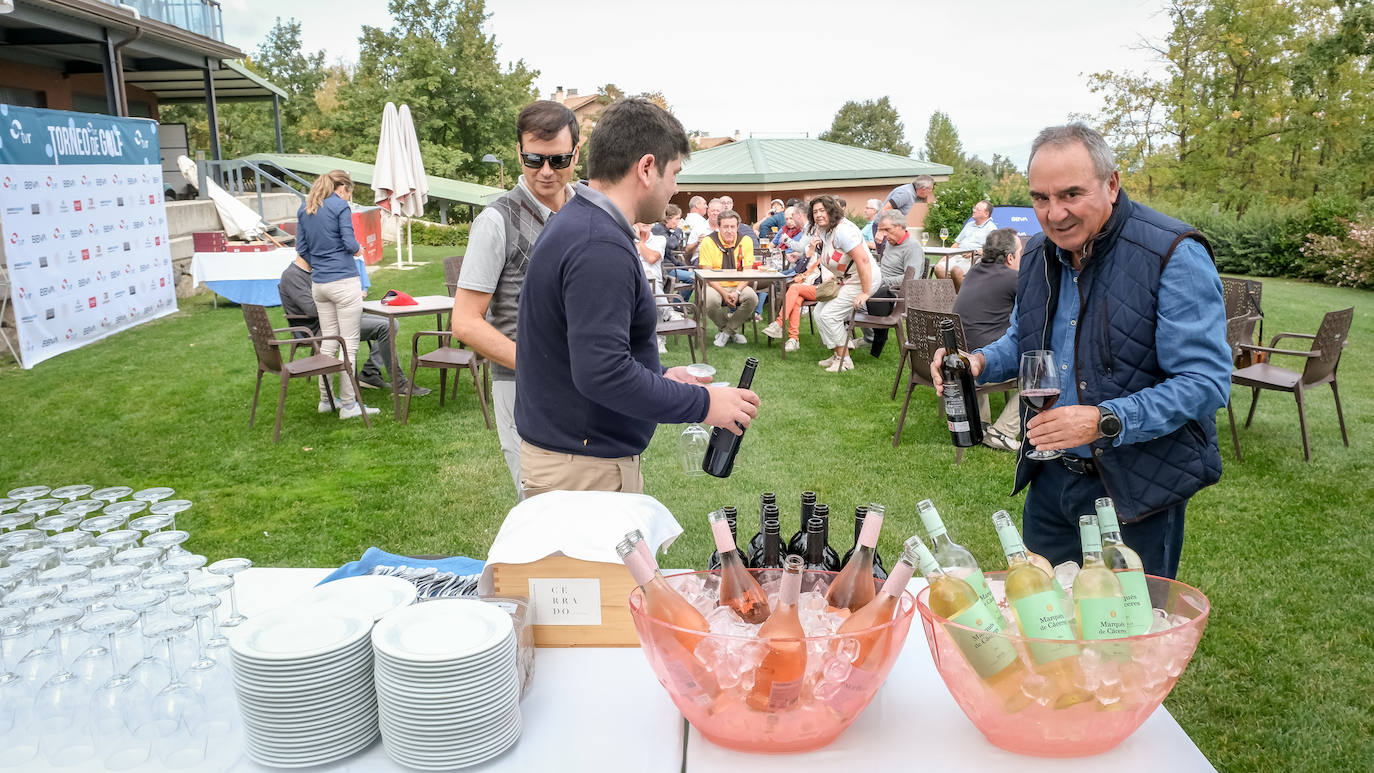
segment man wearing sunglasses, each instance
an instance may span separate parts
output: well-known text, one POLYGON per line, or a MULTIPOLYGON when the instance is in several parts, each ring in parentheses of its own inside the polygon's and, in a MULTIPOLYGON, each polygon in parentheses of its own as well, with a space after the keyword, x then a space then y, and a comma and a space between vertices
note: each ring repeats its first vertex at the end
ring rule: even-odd
POLYGON ((702 422, 740 434, 757 413, 758 397, 747 389, 703 386, 711 380, 694 378, 684 366, 665 369, 660 363, 657 346, 658 310, 634 244, 633 223, 657 221, 676 188, 676 177, 689 148, 685 131, 675 117, 645 99, 618 101, 603 112, 589 141, 589 183, 576 185, 576 196, 552 219, 534 247, 519 305, 520 344, 517 350, 516 421, 522 441, 522 486, 527 497, 554 490, 644 491, 639 459, 660 423, 702 422))
POLYGON ((515 423, 517 307, 532 247, 550 217, 574 195, 570 182, 578 154, 579 126, 572 111, 556 101, 537 101, 524 108, 517 119, 517 149, 524 172, 517 180, 515 188, 484 209, 474 220, 455 295, 452 322, 453 335, 492 362, 493 404, 500 445, 517 491, 521 495, 520 442, 515 423))

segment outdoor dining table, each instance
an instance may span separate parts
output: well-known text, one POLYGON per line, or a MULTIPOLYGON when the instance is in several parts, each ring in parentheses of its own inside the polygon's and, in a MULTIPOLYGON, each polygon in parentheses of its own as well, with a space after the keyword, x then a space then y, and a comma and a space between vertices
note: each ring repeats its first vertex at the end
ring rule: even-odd
POLYGON ((398 338, 398 321, 400 317, 434 315, 436 320, 436 330, 444 331, 443 315, 452 311, 454 299, 446 295, 415 296, 416 305, 385 305, 379 300, 363 301, 363 312, 385 317, 388 322, 392 344, 390 356, 390 368, 393 397, 393 417, 398 421, 402 418, 400 408, 400 376, 398 351, 402 345, 398 338))
POLYGON ((776 318, 776 313, 779 291, 785 291, 784 283, 790 278, 775 270, 766 269, 730 270, 694 268, 695 282, 694 296, 698 314, 698 335, 703 363, 709 362, 707 355, 707 326, 709 322, 705 312, 705 291, 708 282, 761 282, 770 284, 768 300, 769 304, 770 322, 776 318))
POLYGON ((936 247, 924 246, 922 248, 925 254, 939 256, 939 257, 929 265, 932 277, 934 268, 944 257, 963 255, 970 255, 978 251, 976 248, 968 247, 936 247))
MULTIPOLYGON (((1016 770, 1020 773, 1096 773, 1106 768, 1121 773, 1186 773, 1215 770, 1163 705, 1129 739, 1105 754, 1075 759, 1045 759, 1012 754, 989 744, 959 710, 937 673, 918 617, 886 683, 850 728, 828 747, 813 752, 783 755, 754 755, 719 747, 702 738, 679 714, 638 648, 537 648, 532 684, 520 703, 523 730, 519 740, 506 754, 469 771, 583 771, 632 770, 653 773, 762 772, 830 769, 877 770, 917 767, 932 770, 1016 770)), ((331 569, 253 568, 237 576, 240 609, 249 617, 288 603, 323 579, 331 569)), ((359 754, 320 771, 407 771, 390 760, 379 741, 359 754)), ((244 757, 231 770, 268 772, 274 769, 256 765, 244 757)), ((211 749, 211 761, 229 762, 238 750, 211 749)), ((919 577, 908 588, 915 594, 925 585, 919 577)))

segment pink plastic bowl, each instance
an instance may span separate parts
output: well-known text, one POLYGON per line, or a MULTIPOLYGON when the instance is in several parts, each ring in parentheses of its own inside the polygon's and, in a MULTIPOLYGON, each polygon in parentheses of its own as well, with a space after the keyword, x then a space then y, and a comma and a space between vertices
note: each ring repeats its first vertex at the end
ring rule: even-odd
MULTIPOLYGON (((976 674, 950 635, 950 630, 972 631, 934 614, 928 606, 929 588, 918 593, 917 602, 934 663, 959 707, 992 744, 1012 752, 1045 757, 1071 757, 1097 754, 1114 748, 1140 726, 1167 696, 1191 659, 1202 636, 1210 610, 1209 600, 1196 588, 1169 579, 1146 576, 1153 607, 1188 620, 1162 632, 1106 641, 1076 641, 1080 653, 1065 660, 1076 661, 1075 683, 1089 699, 1064 708, 1056 708, 1053 685, 1030 669, 1027 643, 1048 641, 1023 637, 1010 632, 1002 635, 1015 646, 1028 675, 1020 687, 1025 701, 1008 710, 1007 694, 997 692, 976 674)), ((985 574, 990 588, 1000 604, 1005 605, 1004 571, 985 574)))
MULTIPOLYGON (((809 664, 799 703, 784 711, 758 711, 746 704, 752 672, 739 683, 725 673, 713 687, 715 672, 703 673, 701 662, 680 643, 682 636, 696 633, 645 615, 640 588, 629 594, 629 609, 643 649, 651 668, 681 713, 703 737, 722 747, 757 753, 787 753, 808 751, 824 747, 840 735, 866 707, 887 676, 902 649, 915 615, 916 601, 910 592, 904 592, 893 620, 849 636, 805 637, 809 664), (844 654, 854 652, 860 638, 877 640, 874 649, 883 653, 869 657, 863 671, 852 666, 844 654)), ((720 634, 707 634, 706 650, 761 640, 720 634)), ((802 587, 825 589, 836 573, 806 571, 802 587)), ((697 572, 708 580, 719 572, 697 572)), ((772 570, 755 574, 781 574, 772 570)))

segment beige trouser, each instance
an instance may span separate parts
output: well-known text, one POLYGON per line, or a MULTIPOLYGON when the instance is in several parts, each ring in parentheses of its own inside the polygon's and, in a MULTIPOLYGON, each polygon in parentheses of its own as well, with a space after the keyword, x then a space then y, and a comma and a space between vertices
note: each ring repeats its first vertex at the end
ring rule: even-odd
POLYGON ((753 320, 753 316, 758 300, 754 289, 746 285, 741 285, 734 288, 740 295, 736 306, 732 311, 724 302, 722 295, 713 288, 707 286, 705 293, 705 306, 707 315, 716 325, 720 331, 732 334, 741 332, 743 325, 753 320))
MULTIPOLYGON (((1007 393, 1008 399, 1005 407, 992 427, 1007 437, 1019 440, 1021 427, 1018 405, 1018 393, 1014 390, 1007 393)), ((985 423, 990 421, 990 406, 988 394, 979 394, 978 399, 980 418, 985 423)))
POLYGON ((521 499, 521 443, 516 427, 514 416, 516 385, 515 380, 492 380, 492 397, 494 417, 501 449, 516 489, 517 499, 521 499))
POLYGON ((813 312, 813 317, 822 345, 829 349, 835 349, 847 343, 846 330, 849 317, 854 310, 853 300, 863 291, 859 281, 856 277, 842 285, 836 298, 818 305, 813 312))
MULTIPOLYGON (((343 337, 349 372, 356 367, 356 356, 359 345, 363 295, 359 277, 349 277, 331 282, 312 285, 312 296, 317 308, 317 315, 322 335, 343 337)), ((353 380, 346 374, 340 379, 339 398, 341 405, 348 406, 357 401, 353 380)), ((321 354, 333 357, 337 355, 339 348, 338 341, 326 340, 321 344, 321 354)), ((325 377, 320 378, 320 401, 324 402, 328 400, 325 377)))
POLYGON ((593 491, 607 491, 629 493, 643 493, 643 480, 641 470, 641 459, 639 455, 616 458, 604 458, 561 453, 545 450, 521 440, 521 484, 525 498, 556 490, 593 491))

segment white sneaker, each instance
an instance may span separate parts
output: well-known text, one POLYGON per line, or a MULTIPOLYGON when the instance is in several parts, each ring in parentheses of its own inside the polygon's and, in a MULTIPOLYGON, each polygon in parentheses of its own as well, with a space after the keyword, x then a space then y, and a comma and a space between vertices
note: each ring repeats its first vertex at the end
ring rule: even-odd
POLYGON ((340 419, 347 419, 360 417, 365 410, 369 416, 377 414, 379 410, 378 408, 365 406, 359 402, 355 402, 351 406, 347 406, 341 409, 339 415, 340 419))
POLYGON ((662 336, 658 336, 658 352, 661 354, 667 354, 666 338, 662 336))
POLYGON ((724 347, 730 342, 730 334, 726 332, 722 331, 715 336, 714 341, 714 346, 719 347, 724 347))
POLYGON ((749 339, 741 333, 735 333, 732 337, 733 342, 737 344, 747 344, 749 339))
POLYGON ((837 358, 832 354, 831 356, 825 359, 818 361, 818 365, 823 368, 827 368, 835 362, 837 358))
POLYGON ((323 414, 335 412, 341 407, 336 397, 332 403, 327 400, 321 400, 318 404, 317 409, 318 413, 323 414))
POLYGON ((784 337, 784 333, 781 325, 776 320, 770 324, 762 331, 765 336, 774 339, 780 339, 784 337))
POLYGON ((825 369, 829 372, 836 373, 851 370, 855 367, 851 358, 847 356, 842 361, 838 360, 825 369))
POLYGON ((794 352, 799 350, 799 340, 794 338, 789 338, 783 346, 785 352, 794 352))

